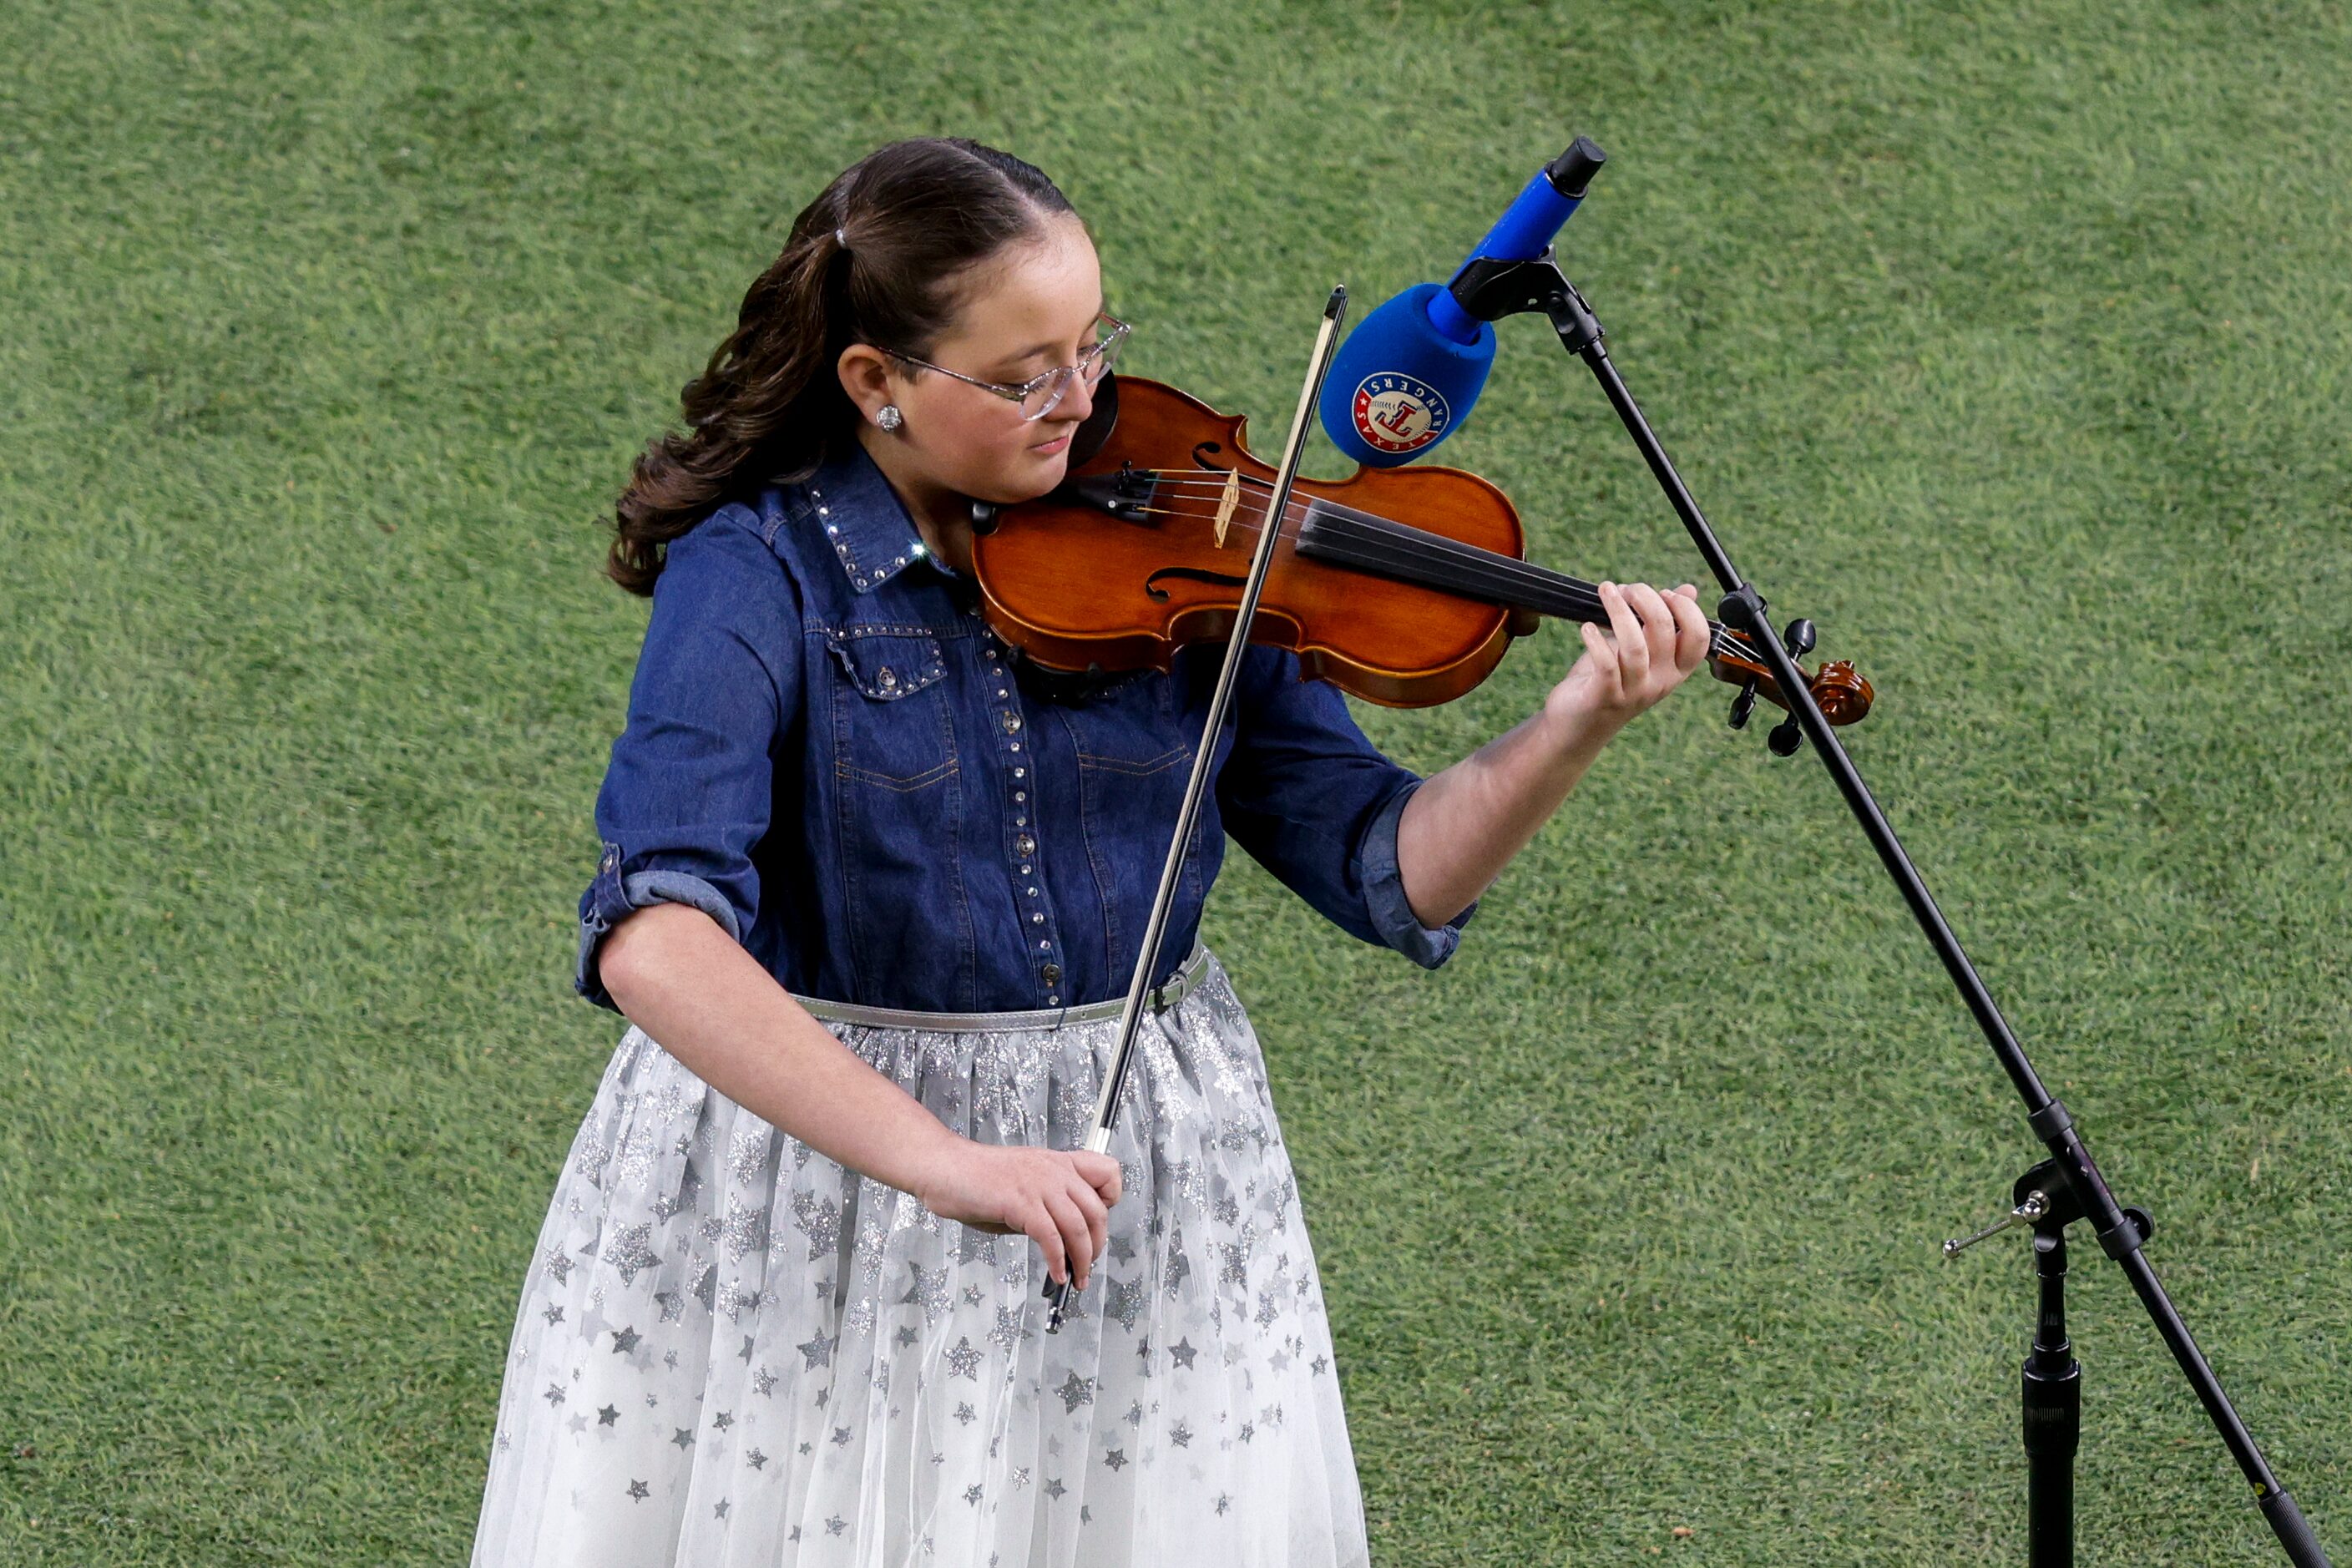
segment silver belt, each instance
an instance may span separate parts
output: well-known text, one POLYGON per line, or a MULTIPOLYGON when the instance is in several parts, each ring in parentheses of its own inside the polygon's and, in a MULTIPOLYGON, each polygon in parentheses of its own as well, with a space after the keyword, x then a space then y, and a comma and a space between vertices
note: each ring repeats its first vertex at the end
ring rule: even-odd
MULTIPOLYGON (((998 1012, 938 1012, 871 1006, 788 993, 814 1016, 853 1023, 939 1030, 1003 1030, 1047 1027, 1122 1016, 1125 996, 1079 1005, 998 1012)), ((1165 1012, 1202 983, 1211 956, 1204 945, 1197 942, 1182 967, 1167 981, 1145 993, 1144 1005, 1151 1012, 1165 1012)))

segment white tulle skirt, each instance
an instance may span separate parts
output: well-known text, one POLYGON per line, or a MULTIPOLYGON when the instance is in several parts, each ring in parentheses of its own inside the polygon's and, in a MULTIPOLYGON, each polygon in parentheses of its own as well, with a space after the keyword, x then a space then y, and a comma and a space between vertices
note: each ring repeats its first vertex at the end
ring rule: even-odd
MULTIPOLYGON (((1352 1568, 1369 1562, 1361 1503, 1319 1283, 1258 1039, 1213 952, 1200 984, 1164 1014, 1146 1014, 1111 1150, 1124 1169, 1107 1251, 1056 1333, 1046 1334, 1043 1255, 1026 1237, 997 1237, 940 1219, 909 1195, 843 1167, 719 1094, 634 1026, 621 1038, 564 1164, 528 1272, 513 1327, 472 1560, 474 1568, 776 1568, 795 1564, 969 1564, 975 1568, 1352 1568)), ((935 1029, 827 1021, 836 1037, 957 1131, 982 1142, 1082 1147, 1118 1028, 1115 1017, 1049 1027, 935 1029)))

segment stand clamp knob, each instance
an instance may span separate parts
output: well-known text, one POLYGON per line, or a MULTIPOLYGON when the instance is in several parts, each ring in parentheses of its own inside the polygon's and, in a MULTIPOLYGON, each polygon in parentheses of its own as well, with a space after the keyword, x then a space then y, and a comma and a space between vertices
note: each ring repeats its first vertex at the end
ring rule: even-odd
POLYGON ((1991 1225, 1964 1237, 1948 1239, 1942 1243, 1942 1254, 1947 1260, 1956 1258, 1962 1251, 2021 1224, 2030 1224, 2039 1221, 2050 1211, 2047 1196, 2041 1191, 2031 1192, 2008 1214, 1991 1225))

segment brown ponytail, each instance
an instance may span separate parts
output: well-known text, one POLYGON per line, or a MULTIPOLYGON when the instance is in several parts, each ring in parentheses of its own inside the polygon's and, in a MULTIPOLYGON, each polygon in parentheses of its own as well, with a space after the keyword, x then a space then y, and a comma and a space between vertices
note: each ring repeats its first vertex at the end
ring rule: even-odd
POLYGON ((650 595, 663 565, 665 547, 728 500, 745 498, 765 484, 798 482, 854 439, 856 413, 834 371, 840 353, 853 342, 872 342, 923 357, 951 323, 958 276, 1013 243, 1038 236, 1047 216, 1074 210, 1050 178, 1016 157, 964 138, 914 138, 886 144, 841 173, 797 216, 781 254, 747 289, 735 330, 717 347, 703 372, 681 389, 687 431, 656 437, 635 461, 631 479, 618 499, 605 574, 631 594, 650 595))

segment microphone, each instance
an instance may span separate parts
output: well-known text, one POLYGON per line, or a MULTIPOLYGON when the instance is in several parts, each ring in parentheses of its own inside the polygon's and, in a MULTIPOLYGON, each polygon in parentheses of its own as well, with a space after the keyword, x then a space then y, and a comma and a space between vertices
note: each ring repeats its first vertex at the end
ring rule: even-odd
MULTIPOLYGON (((1454 432, 1468 416, 1489 374, 1497 344, 1493 324, 1469 316, 1450 290, 1464 270, 1459 268, 1448 284, 1423 282, 1402 291, 1365 317, 1335 356, 1318 404, 1323 427, 1341 452, 1365 467, 1384 468, 1409 462, 1454 432)), ((1465 259, 1528 260, 1540 257, 1581 200, 1605 156, 1596 143, 1580 135, 1565 152, 1538 173, 1465 259)))

